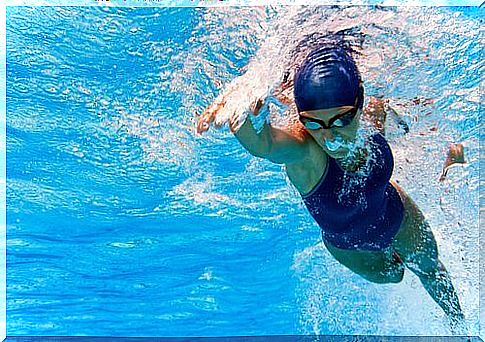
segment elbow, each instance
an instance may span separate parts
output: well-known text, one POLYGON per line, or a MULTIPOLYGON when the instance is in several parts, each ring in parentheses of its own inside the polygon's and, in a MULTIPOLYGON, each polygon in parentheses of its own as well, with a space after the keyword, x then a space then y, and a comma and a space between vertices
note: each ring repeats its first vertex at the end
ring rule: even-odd
POLYGON ((259 151, 249 151, 250 154, 255 157, 260 158, 267 159, 267 155, 266 154, 259 151))
POLYGON ((289 157, 287 153, 282 153, 282 151, 280 150, 274 150, 271 145, 263 149, 253 150, 247 150, 251 153, 250 154, 256 157, 265 159, 273 163, 278 164, 287 164, 290 160, 290 155, 289 157))

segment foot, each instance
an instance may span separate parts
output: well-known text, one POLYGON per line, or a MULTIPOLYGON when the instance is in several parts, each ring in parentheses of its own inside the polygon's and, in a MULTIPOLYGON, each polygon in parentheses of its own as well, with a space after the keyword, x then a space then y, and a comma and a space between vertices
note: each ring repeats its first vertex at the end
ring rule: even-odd
POLYGON ((468 334, 468 330, 465 319, 463 313, 459 312, 459 313, 448 316, 448 318, 450 326, 451 331, 454 336, 467 336, 468 334))

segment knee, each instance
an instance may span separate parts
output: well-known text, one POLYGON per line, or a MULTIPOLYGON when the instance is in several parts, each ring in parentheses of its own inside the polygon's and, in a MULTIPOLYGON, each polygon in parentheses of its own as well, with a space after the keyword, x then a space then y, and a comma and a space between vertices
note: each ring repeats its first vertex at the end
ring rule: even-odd
POLYGON ((397 272, 394 274, 389 276, 389 282, 387 283, 399 283, 403 280, 404 274, 404 270, 400 271, 402 272, 397 273, 397 272))

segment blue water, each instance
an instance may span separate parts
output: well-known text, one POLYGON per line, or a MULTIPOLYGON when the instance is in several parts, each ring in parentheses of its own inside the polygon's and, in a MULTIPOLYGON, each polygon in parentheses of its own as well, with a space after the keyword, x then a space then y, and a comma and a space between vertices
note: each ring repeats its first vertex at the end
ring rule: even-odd
POLYGON ((478 40, 482 10, 466 8, 349 8, 344 11, 334 8, 221 8, 8 7, 7 16, 7 335, 217 336, 226 335, 321 334, 441 335, 450 334, 443 313, 428 297, 415 276, 408 273, 400 285, 369 284, 334 261, 321 243, 319 231, 279 166, 249 156, 226 129, 199 136, 195 132, 196 117, 230 81, 243 72, 245 65, 267 47, 274 37, 297 38, 312 29, 324 30, 340 18, 367 31, 362 70, 368 94, 382 93, 393 100, 412 129, 407 136, 390 128, 389 138, 396 160, 395 177, 422 208, 434 229, 442 257, 457 288, 472 336, 478 334, 478 226, 480 85, 483 52, 478 40), (451 169, 445 182, 437 182, 449 143, 460 142, 465 145, 467 165, 451 169), (405 106, 416 96, 434 99, 434 106, 405 106))

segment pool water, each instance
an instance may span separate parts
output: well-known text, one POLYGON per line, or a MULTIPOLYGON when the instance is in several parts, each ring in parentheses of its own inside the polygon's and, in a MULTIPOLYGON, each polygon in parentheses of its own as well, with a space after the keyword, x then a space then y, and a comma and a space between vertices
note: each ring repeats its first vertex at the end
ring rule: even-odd
POLYGON ((271 76, 252 81, 256 89, 270 87, 284 64, 282 52, 308 33, 355 27, 365 34, 364 53, 358 60, 368 94, 388 97, 410 127, 408 135, 389 124, 388 139, 395 157, 394 177, 423 210, 435 233, 442 259, 451 275, 467 319, 470 336, 479 334, 478 256, 480 81, 482 49, 479 43, 482 8, 292 7, 158 8, 76 7, 7 7, 7 335, 219 336, 232 335, 314 334, 446 335, 450 333, 445 316, 409 271, 398 285, 370 284, 337 263, 324 248, 319 230, 279 166, 248 155, 226 128, 199 135, 194 131, 197 117, 231 80, 244 73, 249 62, 253 72, 271 76), (450 169, 446 181, 438 181, 449 143, 463 143, 468 164, 450 169), (431 105, 411 104, 416 97, 433 100, 431 105))

